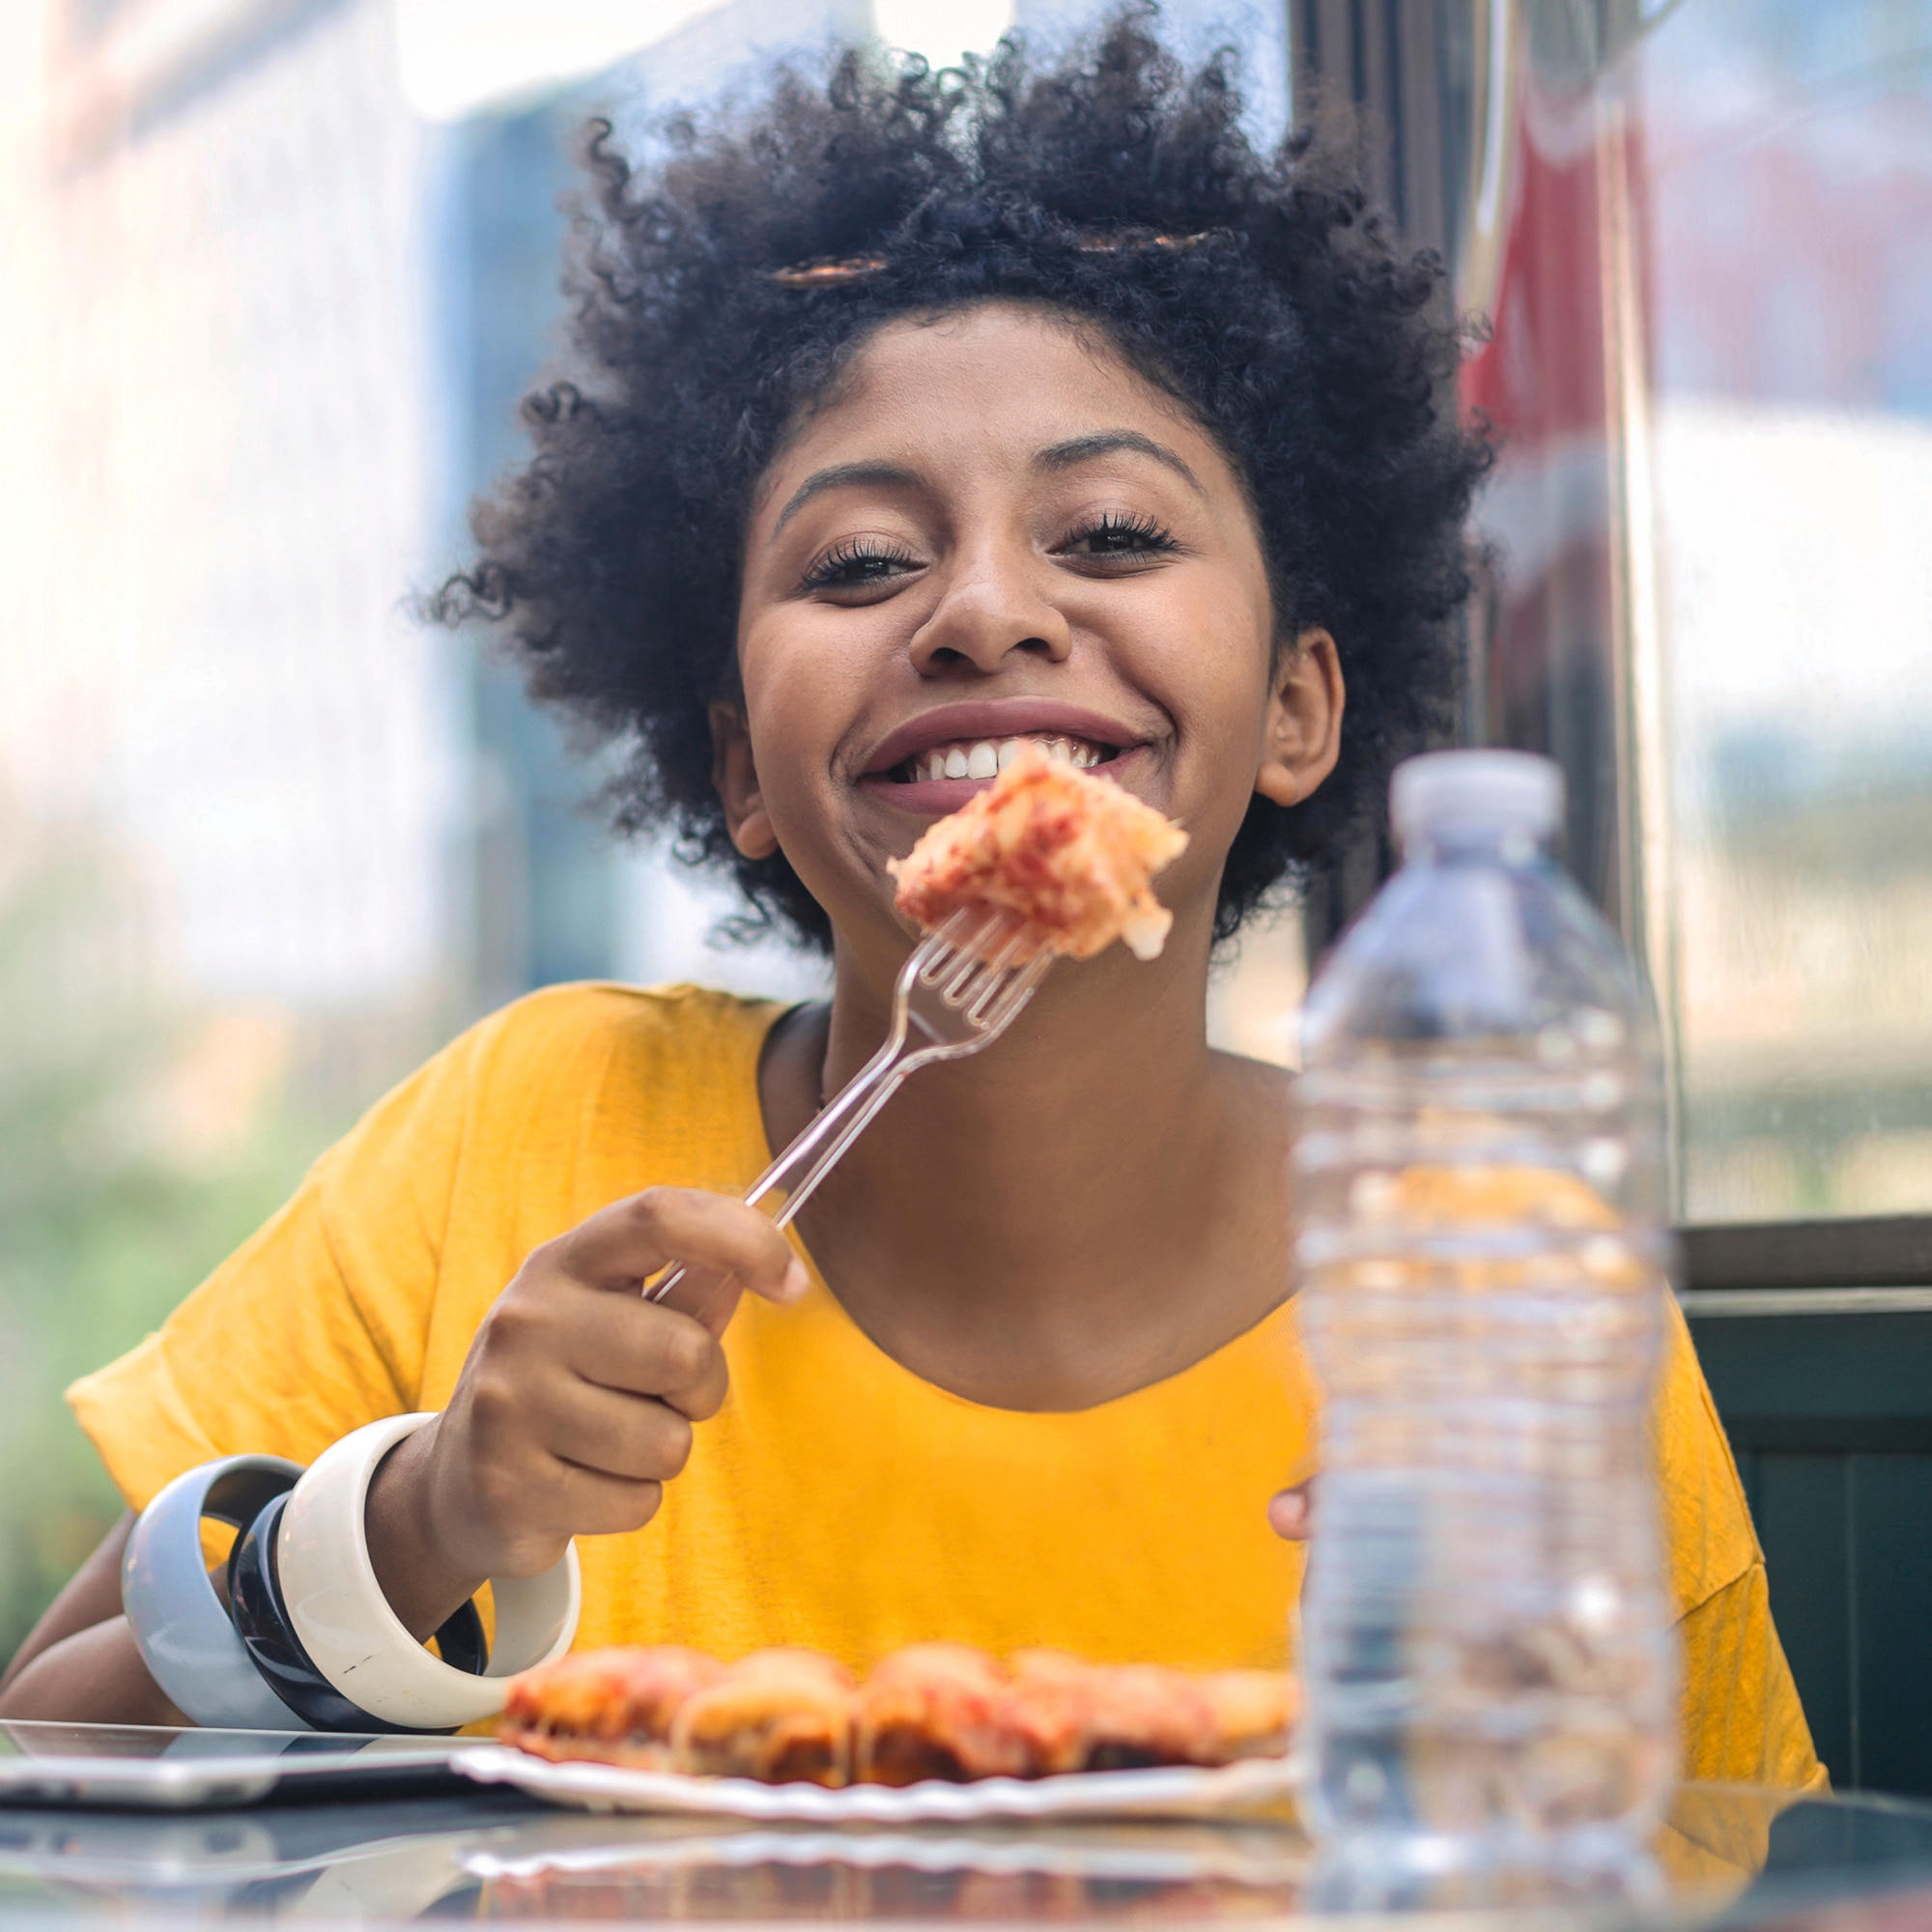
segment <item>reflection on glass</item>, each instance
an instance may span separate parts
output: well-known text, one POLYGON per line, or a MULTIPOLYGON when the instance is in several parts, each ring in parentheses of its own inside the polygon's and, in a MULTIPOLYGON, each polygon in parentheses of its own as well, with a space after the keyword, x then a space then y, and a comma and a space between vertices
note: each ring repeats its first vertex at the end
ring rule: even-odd
POLYGON ((1691 1220, 1886 1213, 1932 1209, 1932 1003, 1924 995, 1932 940, 1932 7, 1923 0, 1691 0, 1660 27, 1641 55, 1655 393, 1652 447, 1676 808, 1674 998, 1681 1054, 1686 1209, 1691 1220))
POLYGON ((1472 732, 1558 756, 1572 778, 1568 862, 1651 964, 1676 1052, 1681 1213, 1694 1223, 1932 1210, 1932 0, 1696 0, 1587 9, 1559 0, 1497 0, 1476 11, 1468 196, 1457 243, 1460 299, 1494 322, 1464 390, 1500 431, 1505 454, 1480 512, 1496 562, 1494 593, 1478 626, 1472 732))

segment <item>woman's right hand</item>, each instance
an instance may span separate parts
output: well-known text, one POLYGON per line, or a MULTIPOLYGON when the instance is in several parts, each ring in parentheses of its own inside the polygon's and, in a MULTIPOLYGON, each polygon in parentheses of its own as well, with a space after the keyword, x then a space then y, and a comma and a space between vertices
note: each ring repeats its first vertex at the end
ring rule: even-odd
POLYGON ((649 1521, 690 1454, 693 1425, 717 1413, 728 1381, 720 1338, 743 1291, 781 1303, 803 1294, 809 1278, 781 1233, 766 1216, 732 1197, 692 1189, 657 1187, 615 1203, 533 1251, 483 1320, 444 1411, 385 1457, 371 1485, 367 1518, 370 1554, 385 1595, 407 1627, 426 1637, 490 1577, 532 1577, 559 1560, 571 1537, 633 1531, 649 1521), (689 1269, 669 1304, 645 1301, 641 1285, 674 1260, 689 1269))

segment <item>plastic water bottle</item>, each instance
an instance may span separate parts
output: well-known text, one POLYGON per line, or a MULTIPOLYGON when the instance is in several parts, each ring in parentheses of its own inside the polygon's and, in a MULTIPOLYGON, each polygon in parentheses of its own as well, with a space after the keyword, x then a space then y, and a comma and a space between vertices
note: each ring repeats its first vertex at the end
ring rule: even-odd
POLYGON ((1521 753, 1450 752, 1411 759, 1394 774, 1391 812, 1405 862, 1334 952, 1307 998, 1293 1157, 1302 1331, 1325 1393, 1314 1539, 1302 1605, 1304 1816, 1322 1852, 1320 1896, 1331 1903, 1466 1902, 1642 1888, 1649 1841, 1676 1779, 1677 1657, 1662 1565, 1648 1405, 1659 1361, 1667 1274, 1661 1066, 1648 1001, 1620 942, 1546 853, 1563 808, 1559 768, 1521 753))

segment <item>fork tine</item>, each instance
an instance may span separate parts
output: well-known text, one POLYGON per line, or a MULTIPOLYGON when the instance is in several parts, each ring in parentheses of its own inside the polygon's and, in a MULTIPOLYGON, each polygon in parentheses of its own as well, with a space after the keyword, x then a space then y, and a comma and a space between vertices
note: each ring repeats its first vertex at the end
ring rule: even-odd
POLYGON ((989 904, 979 909, 985 915, 971 940, 972 949, 982 958, 994 958, 1023 938, 1028 928, 1018 916, 1004 907, 989 904))
POLYGON ((956 1009, 976 997, 980 979, 988 970, 997 971, 1003 960, 987 956, 989 944, 1014 925, 1009 916, 998 910, 961 908, 940 929, 949 935, 954 948, 954 960, 936 965, 925 978, 928 984, 938 983, 943 1001, 956 1009), (956 961, 956 970, 947 971, 956 961))
MULTIPOLYGON (((1004 958, 984 962, 981 974, 972 984, 962 987, 952 1003, 963 1009, 968 1020, 977 1023, 992 1000, 996 999, 1009 972, 1004 958)), ((1003 952, 1013 950, 1009 946, 1003 952)))
MULTIPOLYGON (((1056 955, 1045 949, 1018 967, 1011 960, 1027 936, 1025 928, 1009 914, 961 908, 925 936, 902 963, 896 984, 894 1027, 878 1053, 766 1171, 744 1198, 754 1203, 782 1190, 785 1202, 774 1217, 780 1227, 790 1221, 825 1176, 909 1074, 923 1065, 970 1055, 992 1043, 1024 1006, 1056 955), (954 999, 942 994, 938 1003, 965 1022, 965 1033, 921 993, 944 980, 954 999), (908 1026, 917 1025, 928 1044, 912 1048, 907 1037, 908 1026), (971 999, 962 1014, 960 999, 971 999)), ((660 1301, 685 1275, 681 1264, 668 1270, 646 1292, 660 1301)))
POLYGON ((915 978, 928 986, 934 983, 949 970, 968 929, 970 909, 960 908, 952 913, 924 938, 912 956, 918 963, 915 978))
POLYGON ((1051 949, 1043 949, 1025 964, 1004 989, 992 1017, 993 1025, 1004 1027, 1030 999, 1057 956, 1051 949))
POLYGON ((959 1007, 966 998, 970 987, 985 969, 985 963, 969 951, 957 955, 955 968, 939 987, 941 997, 949 1006, 959 1007))
POLYGON ((1011 913, 1001 907, 988 905, 980 908, 984 916, 973 939, 974 948, 984 956, 987 949, 1001 934, 1011 934, 1020 930, 1020 923, 1011 913))
POLYGON ((1051 950, 1044 949, 1016 970, 1009 974, 969 1010, 968 1019, 988 1031, 988 1038, 996 1037, 1027 1003, 1056 956, 1051 950))
POLYGON ((1003 995, 1009 982, 1006 975, 989 976, 987 982, 965 1009, 965 1017, 975 1026, 984 1026, 990 1023, 989 1016, 1003 995))
POLYGON ((987 958, 988 969, 996 974, 1005 972, 1014 961, 1027 937, 1025 926, 1010 922, 1005 943, 987 958))

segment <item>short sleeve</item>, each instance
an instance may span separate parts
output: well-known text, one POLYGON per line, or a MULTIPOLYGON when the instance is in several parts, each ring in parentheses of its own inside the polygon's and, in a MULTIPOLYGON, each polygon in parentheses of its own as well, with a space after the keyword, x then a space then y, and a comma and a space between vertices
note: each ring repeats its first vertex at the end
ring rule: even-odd
POLYGON ((1762 1559, 1736 1466, 1681 1310, 1672 1298, 1667 1304, 1664 1350, 1653 1413, 1662 1509, 1671 1593, 1681 1617, 1762 1559))
POLYGON ((1792 1789, 1821 1788, 1826 1779, 1771 1614, 1764 1562, 1736 1465, 1681 1312, 1672 1301, 1655 1415, 1662 1511, 1683 1655, 1683 1774, 1690 1779, 1737 1781, 1792 1789))
POLYGON ((1759 1561, 1680 1622, 1686 1688, 1683 1716, 1683 1766, 1686 1778, 1804 1791, 1823 1790, 1828 1782, 1771 1615, 1765 1568, 1759 1561))
POLYGON ((67 1397, 128 1505, 139 1508, 180 1471, 229 1453, 271 1453, 306 1463, 351 1429, 415 1406, 452 1191, 469 1110, 481 1028, 461 1038, 376 1105, 348 1136, 321 1157, 290 1202, 132 1351, 71 1386, 67 1397))

